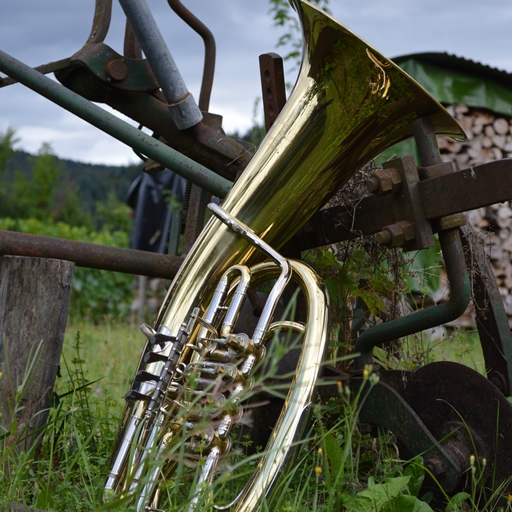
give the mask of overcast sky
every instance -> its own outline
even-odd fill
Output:
[[[330,0],[333,16],[389,57],[412,53],[435,51],[451,53],[512,72],[512,2],[508,0],[389,0],[385,2],[381,0]],[[277,51],[275,45],[282,32],[272,26],[268,0],[182,0],[212,31],[217,41],[217,63],[210,110],[224,117],[224,130],[244,132],[252,123],[254,101],[260,94],[258,57],[262,52]],[[130,149],[22,86],[16,85],[0,89],[0,132],[10,126],[15,128],[21,141],[19,147],[35,153],[43,142],[49,142],[58,156],[82,161],[121,164],[137,161]],[[70,56],[81,47],[89,35],[94,7],[94,0],[3,0],[0,4],[0,49],[32,66]],[[165,0],[147,0],[188,87],[197,99],[202,71],[202,42],[170,9]],[[120,8],[114,0],[113,22],[106,43],[122,54],[124,19]],[[294,81],[291,73],[287,80]]]

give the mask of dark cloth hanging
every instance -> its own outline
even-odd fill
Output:
[[[132,184],[128,192],[126,202],[135,211],[132,231],[130,237],[130,248],[135,249],[161,253],[167,253],[167,248],[172,216],[171,203],[176,202],[182,203],[186,180],[166,169],[154,174],[141,173]]]

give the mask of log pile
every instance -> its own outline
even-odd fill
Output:
[[[443,137],[439,137],[439,146],[444,160],[454,162],[456,170],[507,157],[512,157],[512,119],[499,114],[495,114],[490,111],[478,108],[472,108],[460,104],[447,106],[448,111],[455,117],[467,134],[468,141],[464,143]]]
[[[466,132],[469,141],[464,143],[443,137],[438,138],[443,161],[453,161],[456,171],[498,159],[512,157],[512,118],[486,110],[478,108],[471,108],[465,105],[459,104],[447,106],[448,110],[457,120]],[[511,326],[512,320],[512,201],[474,210],[468,213],[469,220],[478,232],[482,234],[493,269]],[[467,320],[461,323],[466,324]]]

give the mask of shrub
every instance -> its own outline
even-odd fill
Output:
[[[107,317],[128,315],[132,298],[132,286],[133,276],[116,272],[76,267],[70,309],[70,314],[89,318],[95,322]],[[90,230],[82,226],[71,226],[62,222],[53,223],[43,222],[34,218],[22,219],[2,218],[0,222],[0,229],[94,243],[118,247],[128,247],[128,235],[124,232],[118,231],[110,232],[104,229],[98,232]]]

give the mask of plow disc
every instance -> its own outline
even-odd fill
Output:
[[[450,455],[459,468],[459,485],[457,491],[466,491],[470,493],[476,488],[482,502],[498,501],[502,498],[506,498],[512,487],[512,440],[509,434],[512,424],[512,406],[502,393],[486,378],[477,372],[463,365],[448,361],[428,364],[414,373],[407,382],[404,394],[405,399],[436,439]],[[441,476],[444,468],[434,460],[425,466],[434,476]]]

